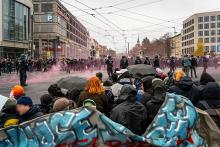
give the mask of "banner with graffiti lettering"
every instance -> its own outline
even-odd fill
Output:
[[[127,146],[131,147],[136,146],[142,147],[151,145],[160,146],[177,146],[188,147],[207,146],[197,130],[197,125],[198,115],[194,107],[188,99],[174,94],[167,94],[166,100],[152,123],[142,136],[135,135],[129,130],[123,126],[112,121],[110,119],[93,108],[81,108],[69,111],[55,113],[44,116],[17,126],[7,128],[0,130],[0,146],[3,147],[73,147],[75,146],[79,147],[112,146]]]

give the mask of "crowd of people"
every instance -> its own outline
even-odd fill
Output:
[[[46,114],[73,109],[84,106],[90,106],[94,107],[114,121],[126,127],[136,134],[141,135],[143,134],[148,126],[153,120],[164,101],[166,96],[166,92],[173,93],[187,97],[191,101],[193,105],[203,110],[209,110],[209,112],[212,108],[214,113],[210,114],[215,120],[218,126],[220,126],[219,116],[220,100],[220,87],[213,77],[206,72],[203,73],[199,81],[194,81],[187,75],[186,70],[179,70],[171,71],[167,74],[158,74],[141,77],[135,77],[129,73],[125,66],[121,66],[121,70],[112,71],[111,76],[108,80],[103,80],[103,73],[98,73],[89,79],[87,84],[84,90],[79,90],[77,87],[70,89],[65,93],[62,90],[56,83],[48,87],[48,93],[41,96],[40,99],[40,104],[34,104],[31,97],[25,94],[25,89],[19,85],[13,86],[9,99],[4,106],[1,112],[0,121],[0,126],[4,128],[9,126],[19,124],[36,118]],[[110,63],[110,57],[108,62],[106,59],[106,64]]]

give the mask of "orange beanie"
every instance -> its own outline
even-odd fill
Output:
[[[12,90],[13,92],[13,96],[16,97],[22,96],[24,93],[24,88],[21,86],[19,85],[15,85],[17,86],[14,86]]]

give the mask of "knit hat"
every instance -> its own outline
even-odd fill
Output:
[[[96,107],[96,103],[92,100],[91,99],[87,99],[83,101],[83,106],[88,107]]]
[[[9,98],[5,104],[3,108],[3,110],[6,110],[12,108],[16,106],[16,99],[12,98]]]
[[[33,106],[33,103],[31,98],[26,96],[24,96],[20,97],[17,101],[17,105],[24,105]]]
[[[14,86],[12,89],[14,98],[15,97],[19,97],[24,95],[24,88],[22,86],[18,85]]]
[[[53,109],[53,111],[56,112],[68,110],[69,106],[71,106],[72,103],[74,103],[66,98],[60,98],[58,99],[54,102]]]
[[[113,85],[111,81],[109,80],[107,80],[103,82],[103,86],[108,87],[109,87]]]

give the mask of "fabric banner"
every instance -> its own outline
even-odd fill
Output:
[[[201,138],[197,128],[198,115],[195,108],[188,99],[178,95],[172,94],[167,94],[166,100],[162,106],[154,120],[142,136],[135,135],[125,127],[110,120],[110,119],[93,108],[86,108],[86,107],[73,110],[46,115],[42,117],[25,123],[0,130],[0,146],[3,147],[71,147],[75,146],[80,147],[89,146],[87,147],[104,146],[109,146],[114,147],[127,146],[132,147],[137,146],[142,147],[155,145],[156,146],[171,146],[190,147],[207,146],[203,138]]]

